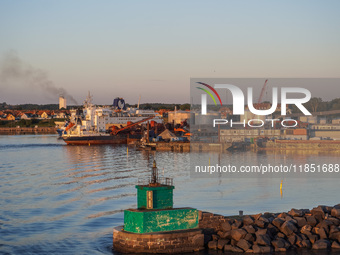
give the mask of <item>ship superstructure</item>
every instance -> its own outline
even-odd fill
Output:
[[[104,107],[95,106],[92,102],[92,97],[89,92],[89,94],[84,102],[82,110],[77,109],[71,110],[71,122],[77,123],[79,125],[81,121],[80,129],[84,131],[106,132],[113,126],[119,127],[123,127],[131,123],[137,122],[149,117],[155,117],[151,120],[157,123],[163,123],[163,121],[159,115],[155,111],[151,110],[143,110],[136,108],[125,108],[125,102],[123,98],[118,98],[114,99],[114,104],[111,106],[102,106]]]
[[[89,91],[87,98],[83,104],[82,108],[70,110],[71,114],[70,123],[62,136],[65,142],[69,144],[98,143],[127,143],[127,137],[132,136],[124,132],[118,135],[113,135],[113,130],[122,129],[127,126],[134,126],[133,123],[141,124],[147,121],[152,121],[156,123],[163,123],[162,119],[154,110],[141,110],[137,108],[126,108],[125,102],[123,98],[115,98],[112,106],[97,106],[92,103],[92,97]]]

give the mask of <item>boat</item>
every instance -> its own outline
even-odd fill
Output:
[[[127,144],[127,140],[128,136],[126,135],[118,135],[104,134],[92,133],[94,134],[73,135],[68,136],[64,136],[62,137],[66,144],[69,145],[90,145],[109,144]]]
[[[65,127],[61,133],[61,138],[69,145],[80,145],[103,144],[131,144],[142,138],[143,132],[137,128],[137,125],[153,120],[153,127],[159,120],[159,118],[154,111],[148,111],[148,114],[133,114],[131,109],[125,110],[125,101],[121,98],[117,98],[115,99],[112,107],[98,107],[92,104],[92,97],[89,92],[87,99],[84,102],[84,107],[81,109],[76,109],[71,111],[72,115],[69,124]],[[116,118],[120,119],[120,123],[113,123]]]

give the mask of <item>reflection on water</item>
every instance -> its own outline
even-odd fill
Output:
[[[139,178],[144,178],[149,175],[153,160],[157,161],[160,173],[175,178],[174,202],[176,207],[189,206],[226,215],[237,214],[240,209],[246,214],[269,211],[273,212],[286,211],[293,207],[300,208],[310,208],[319,204],[333,205],[338,203],[338,179],[291,178],[283,180],[282,187],[283,197],[280,188],[281,179],[275,178],[207,178],[190,178],[190,153],[136,151],[131,147],[128,151],[126,146],[67,146],[53,135],[29,136],[0,136],[0,150],[1,154],[0,171],[0,237],[0,252],[19,253],[79,253],[84,254],[103,253],[112,254],[112,228],[123,223],[123,209],[136,207],[136,191],[134,186]],[[221,154],[217,153],[199,154],[200,159],[207,155],[213,160],[236,162],[243,162],[251,164],[274,161],[306,163],[317,156],[312,154],[294,153],[262,152],[257,154],[249,153]],[[338,160],[338,156],[317,154],[319,160]]]

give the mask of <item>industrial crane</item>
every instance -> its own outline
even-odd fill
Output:
[[[111,134],[113,135],[117,135],[118,133],[122,131],[133,127],[141,123],[145,122],[154,118],[156,117],[154,116],[146,118],[134,123],[129,124],[126,126],[122,128],[117,129],[116,126],[112,126]]]
[[[260,106],[259,104],[261,103],[266,87],[268,80],[269,79],[266,79],[261,91],[260,95],[258,99],[257,106],[258,109]],[[254,115],[253,113],[251,118],[254,118],[255,117],[255,113]],[[255,104],[254,107],[256,108]]]
[[[258,104],[260,104],[262,100],[266,86],[266,85],[268,81],[268,79],[266,79],[261,91],[258,101]]]

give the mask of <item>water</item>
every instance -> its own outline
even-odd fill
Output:
[[[283,198],[279,191],[280,179],[276,178],[191,178],[189,172],[189,153],[157,152],[136,151],[130,147],[127,155],[127,146],[67,146],[54,135],[27,135],[23,136],[0,136],[0,253],[21,254],[112,254],[112,227],[123,224],[123,209],[136,207],[136,191],[134,186],[139,178],[148,177],[153,160],[156,160],[161,175],[166,175],[174,178],[174,199],[176,207],[188,206],[225,215],[233,215],[242,210],[247,214],[269,211],[274,212],[287,211],[293,208],[311,208],[319,204],[333,205],[340,202],[338,198],[339,187],[337,178],[318,179],[314,178],[290,178],[284,181]],[[325,162],[330,159],[337,161],[338,155],[317,156],[313,155],[282,155],[245,153],[221,154],[230,161],[241,161],[251,164],[254,159],[263,160],[282,157],[303,162],[312,158]],[[210,157],[217,157],[212,152]]]

